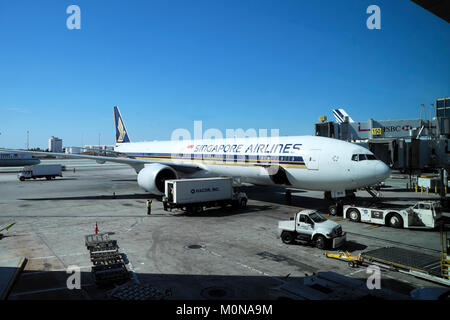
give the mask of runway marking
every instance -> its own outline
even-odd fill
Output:
[[[365,269],[360,268],[359,270],[352,272],[346,275],[347,276],[351,276],[365,270]]]
[[[137,221],[131,225],[129,229],[126,229],[128,230],[124,232],[127,233],[132,230],[136,228],[137,226],[143,222],[146,217],[141,217],[143,218],[139,219],[139,221]]]
[[[64,290],[69,290],[66,285],[65,287],[61,287],[55,288],[46,289],[30,291],[22,292],[9,295],[11,297],[21,296],[24,295],[37,294],[47,292],[57,291]],[[86,284],[80,286],[82,287],[87,287],[95,285],[91,283],[90,284]]]
[[[370,226],[366,229],[372,229],[377,228],[383,226],[381,225],[372,225],[374,226]]]
[[[78,253],[70,254],[55,256],[56,255],[50,256],[38,257],[28,258],[28,260],[37,260],[50,259],[60,257],[76,256],[85,255],[89,255],[89,252],[85,252],[87,253]]]
[[[263,275],[276,279],[276,278],[264,272],[257,269],[244,264],[237,261],[232,260],[222,255],[210,250],[203,247],[200,249],[215,256],[222,258],[229,261],[233,263],[241,266],[245,268]],[[279,280],[278,278],[277,280]]]
[[[21,274],[21,276],[25,276],[34,275],[42,274],[52,272],[59,272],[63,271],[65,272],[67,271],[66,267],[65,269],[46,270],[38,271],[28,272],[26,271]],[[92,267],[91,265],[87,266],[79,266],[80,269],[88,269]]]

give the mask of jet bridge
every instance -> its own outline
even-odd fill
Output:
[[[366,121],[353,121],[342,108],[333,110],[337,122],[327,122],[325,117],[319,118],[322,122],[315,124],[315,135],[324,136],[360,144],[368,148],[380,159],[392,168],[407,172],[424,171],[442,168],[448,170],[450,166],[450,152],[448,144],[450,137],[450,97],[445,98],[438,98],[430,113],[430,119],[426,119],[426,108],[422,105],[421,118],[412,119],[382,120],[370,119]],[[437,116],[431,117],[432,112]]]

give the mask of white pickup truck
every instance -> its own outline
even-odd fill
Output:
[[[404,208],[385,205],[383,206],[366,207],[349,205],[344,206],[343,211],[343,217],[355,222],[364,222],[384,225],[396,228],[414,228],[433,229],[439,225],[442,217],[440,205],[439,201],[420,201],[410,207]]]
[[[324,249],[328,246],[334,249],[339,247],[346,242],[346,233],[342,233],[342,227],[337,223],[323,217],[315,210],[304,210],[295,214],[294,217],[287,221],[279,221],[278,226],[279,234],[283,242],[289,244],[293,243],[297,240],[301,241],[305,241],[309,243],[313,243],[317,248]]]

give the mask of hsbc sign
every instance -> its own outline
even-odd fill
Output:
[[[409,125],[406,125],[402,126],[383,126],[382,128],[383,132],[398,132],[402,130],[404,131],[408,131],[413,128]]]

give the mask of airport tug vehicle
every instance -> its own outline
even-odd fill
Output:
[[[379,205],[369,207],[346,205],[343,210],[343,217],[355,222],[364,222],[389,226],[396,228],[414,228],[433,229],[439,226],[442,219],[440,204],[438,201],[420,201],[409,207],[400,207],[396,208],[392,205],[387,206]]]
[[[333,221],[326,219],[315,210],[304,210],[297,213],[289,221],[279,221],[278,226],[278,230],[282,241],[287,244],[291,244],[297,241],[301,242],[312,243],[318,248],[325,249],[326,247],[337,248],[343,245],[346,241],[346,233],[342,231],[342,226]]]

